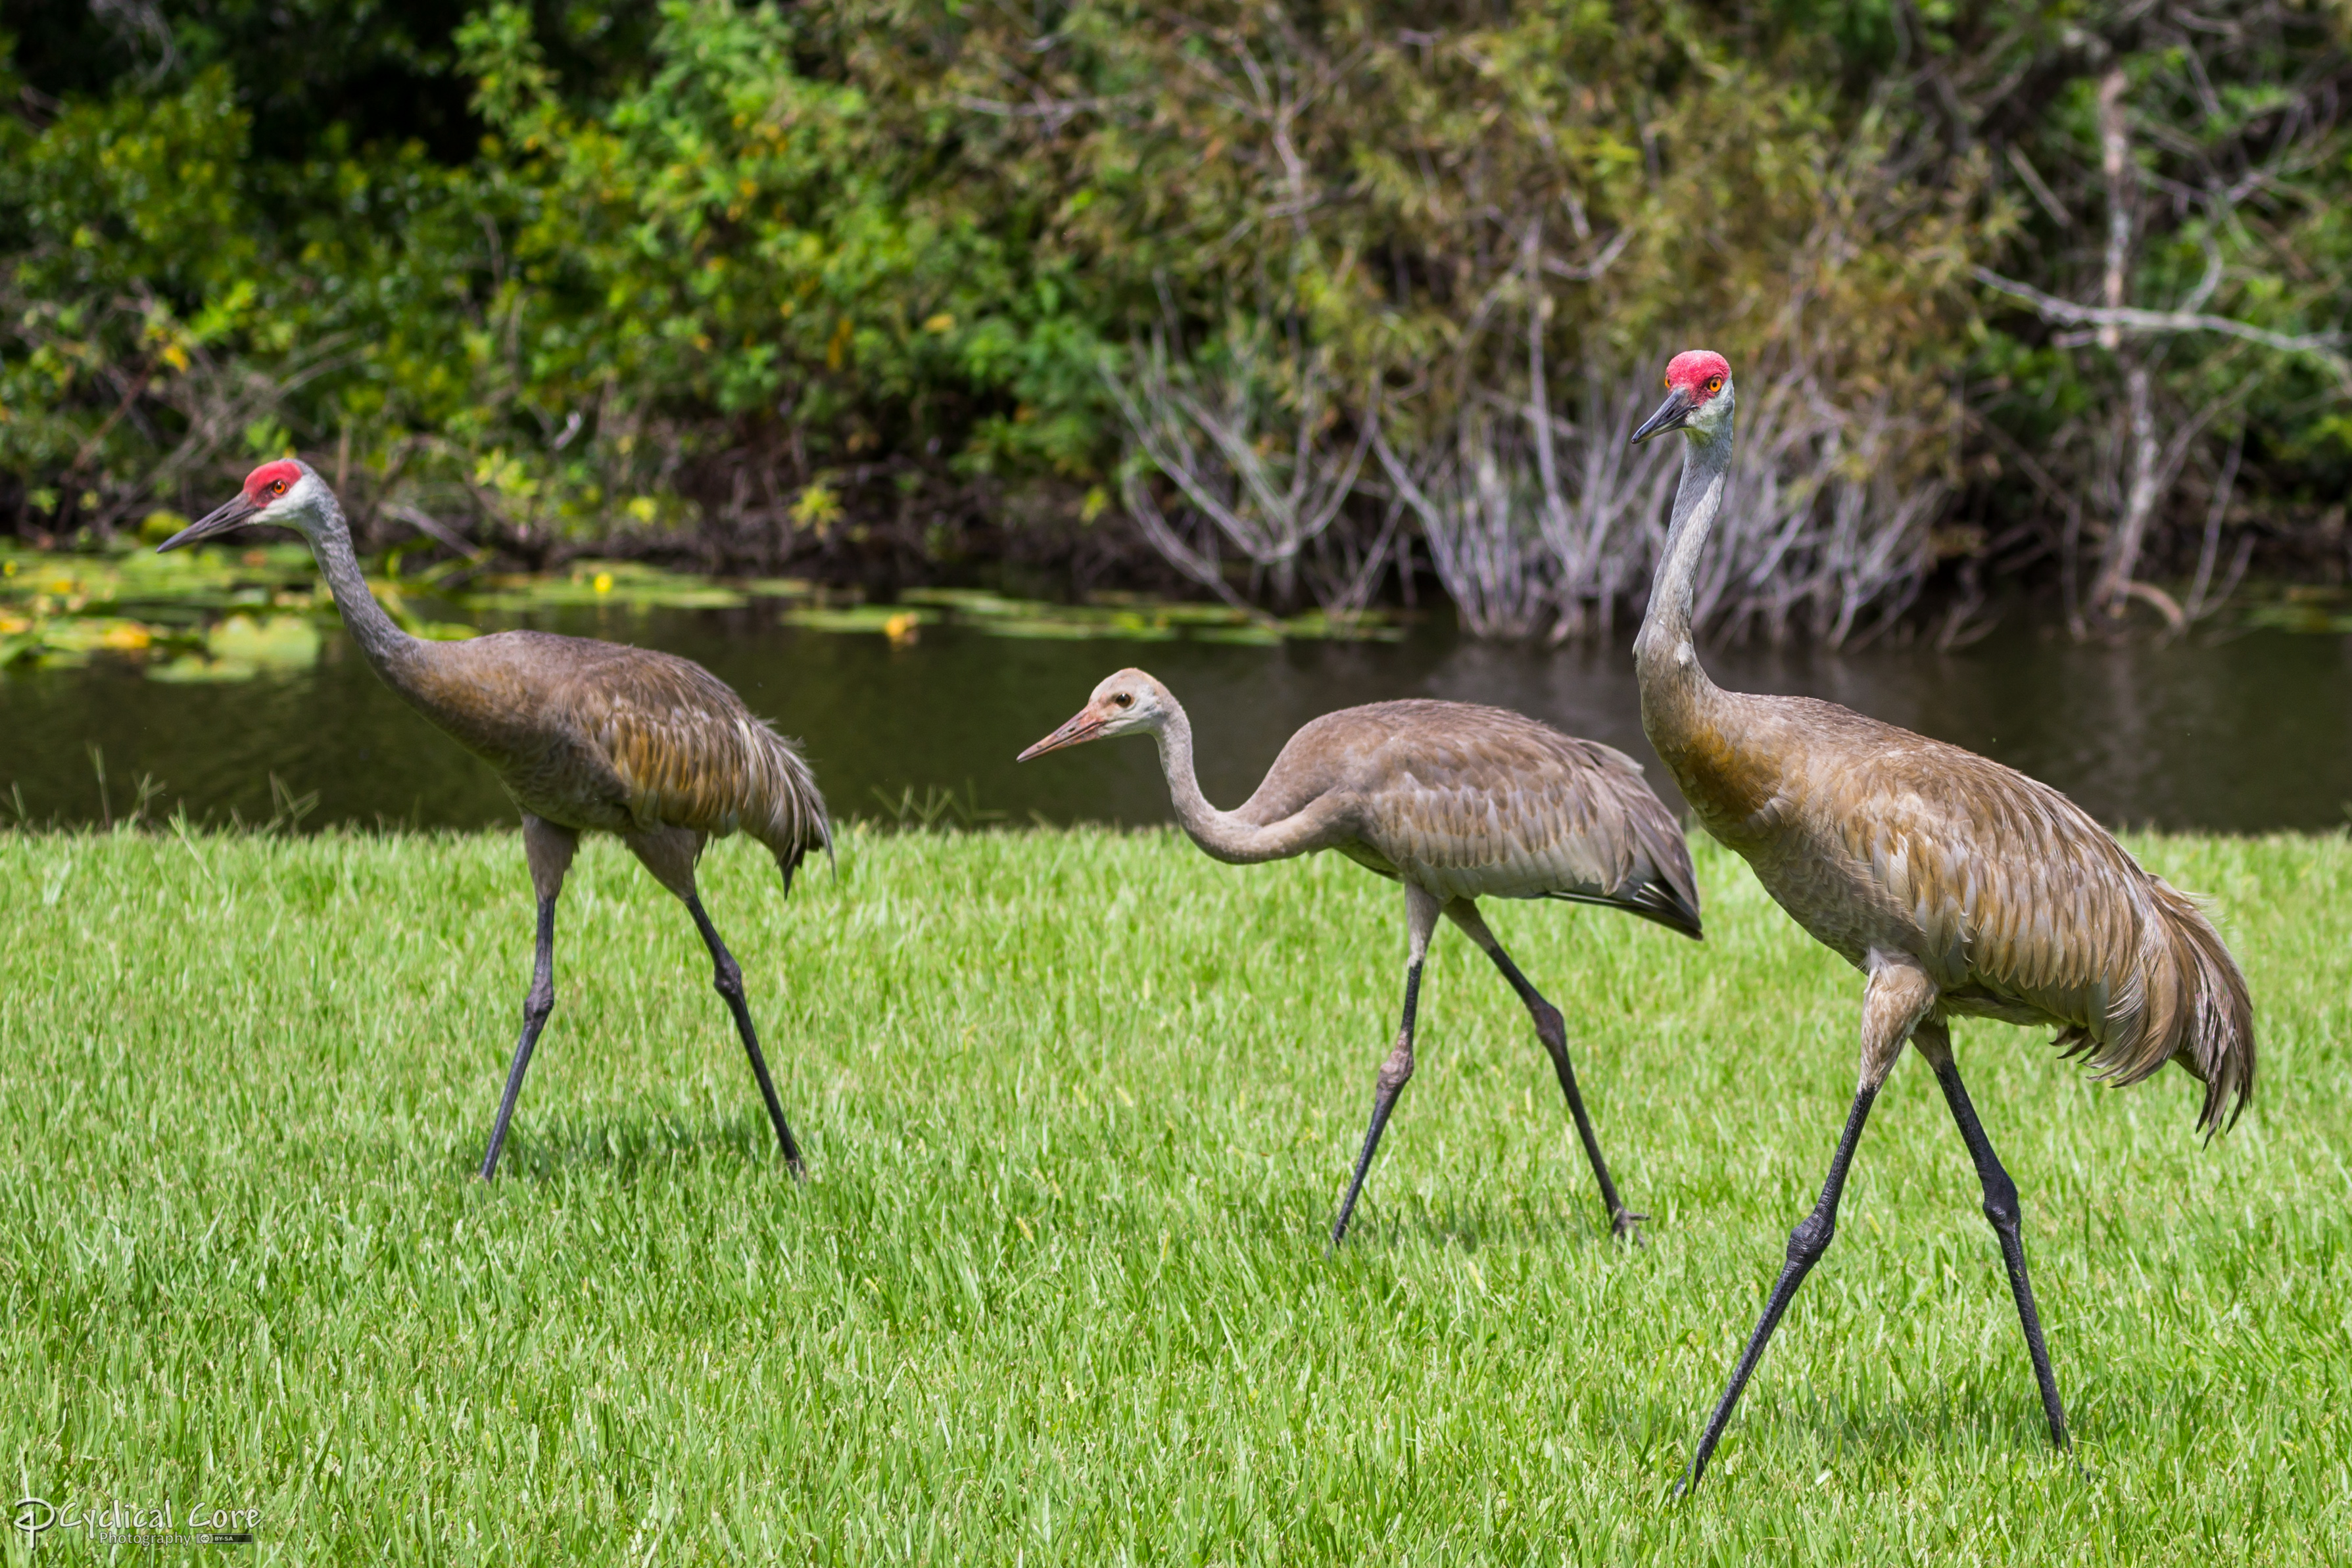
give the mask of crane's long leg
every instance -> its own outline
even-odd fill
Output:
[[[533,979],[526,999],[523,1028],[512,1061],[479,1176],[485,1182],[493,1178],[511,1117],[533,1050],[553,1005],[552,955],[555,907],[564,877],[577,847],[577,833],[527,813],[523,819],[523,838],[537,899],[537,921]]]
[[[789,1127],[758,1040],[742,985],[740,967],[724,944],[697,896],[689,894],[685,900],[714,962],[714,987],[727,1002],[748,1055],[787,1165],[796,1179],[805,1175],[800,1149]]]
[[[726,946],[698,897],[694,868],[706,839],[702,833],[682,827],[624,833],[624,841],[651,873],[686,904],[714,962],[714,987],[728,1005],[747,1053],[788,1166],[796,1179],[805,1175],[801,1154],[788,1125],[759,1043],[743,989],[740,967]]]
[[[1784,1267],[1695,1453],[1681,1490],[1695,1488],[1773,1333],[1803,1281],[1833,1240],[1837,1210],[1848,1170],[1874,1097],[1906,1039],[1934,1003],[1935,986],[1914,963],[1874,958],[1880,965],[1873,972],[1865,998],[1860,1083],[1815,1206],[1790,1235]]]
[[[1412,1036],[1422,970],[1440,905],[1435,896],[1409,883],[1406,886],[1409,939],[1405,988],[1399,1031],[1393,1049],[1378,1073],[1371,1121],[1331,1233],[1332,1247],[1342,1241],[1379,1142],[1398,1096],[1413,1072]]]
[[[1947,1025],[1932,1020],[1916,1031],[1915,1041],[1932,1065],[1979,1176],[1983,1192],[1983,1209],[1999,1239],[2054,1445],[2063,1449],[2072,1446],[2040,1318],[2032,1295],[2020,1232],[2021,1207],[2016,1186],[2001,1164],[1978,1118],[1952,1054]]]
[[[1580,1097],[1566,1043],[1563,1016],[1528,981],[1487,927],[1470,899],[1455,899],[1445,907],[1445,914],[1487,954],[1529,1012],[1540,1041],[1550,1058],[1598,1184],[1616,1237],[1636,1236],[1638,1224],[1649,1216],[1629,1212],[1623,1206],[1604,1159],[1588,1112]]]

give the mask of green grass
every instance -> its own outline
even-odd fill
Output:
[[[1972,1172],[1924,1066],[1900,1063],[1868,1126],[1833,1249],[1789,1316],[1696,1500],[1667,1495],[1825,1165],[1854,1076],[1859,978],[1804,938],[1726,853],[1701,850],[1709,941],[1558,904],[1492,907],[1497,932],[1565,1012],[1585,1090],[1629,1202],[1654,1215],[1644,1247],[1612,1245],[1548,1066],[1512,997],[1458,934],[1442,932],[1424,989],[1421,1058],[1343,1252],[1321,1244],[1394,1022],[1403,930],[1395,889],[1334,857],[1243,871],[1214,865],[1174,836],[1081,833],[848,838],[837,879],[815,869],[788,903],[740,843],[708,861],[704,893],[740,956],[814,1179],[790,1184],[685,915],[607,841],[576,867],[560,923],[558,1001],[496,1186],[473,1181],[529,974],[528,887],[513,837],[0,836],[0,1230],[8,1480],[52,1500],[261,1508],[259,1561],[1002,1563],[2310,1562],[2349,1551],[2352,849],[2339,840],[2138,840],[2149,863],[2212,897],[2261,1007],[2262,1092],[2236,1132],[2202,1147],[2184,1073],[2110,1092],[2021,1030],[1964,1025],[1958,1049],[1990,1130],[2024,1191],[2026,1238],[2083,1467],[2052,1453]]]

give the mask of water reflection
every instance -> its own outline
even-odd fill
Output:
[[[1294,643],[1273,649],[1199,643],[1025,642],[932,627],[915,646],[781,626],[772,607],[735,612],[573,612],[531,623],[662,647],[701,660],[808,747],[836,811],[872,814],[908,787],[965,789],[1013,821],[1154,822],[1169,818],[1151,747],[1141,740],[1090,747],[1017,768],[1013,755],[1073,713],[1099,678],[1127,663],[1144,664],[1177,691],[1194,717],[1204,790],[1220,805],[1241,800],[1295,727],[1331,707],[1417,694],[1512,706],[1630,751],[1665,781],[1643,740],[1627,648],[1529,651],[1424,634],[1398,644]],[[1717,680],[1735,689],[1818,695],[1987,754],[2057,785],[2106,822],[2242,831],[2340,827],[2352,789],[2352,639],[2263,632],[2212,646],[2088,645],[2015,626],[1956,654],[1895,646],[1836,656],[1809,648],[1724,648],[1706,654]],[[472,827],[514,819],[493,778],[390,695],[336,630],[313,672],[227,685],[165,686],[119,664],[0,676],[0,794],[14,787],[36,820],[95,821],[100,809],[88,747],[102,747],[119,812],[139,773],[163,781],[162,809],[184,805],[196,820],[271,815],[270,775],[320,798],[310,822]]]

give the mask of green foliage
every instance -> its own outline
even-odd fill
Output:
[[[2331,108],[2348,79],[2340,16],[2233,0],[2223,39],[2123,8],[1976,9],[1843,0],[1695,9],[1662,0],[1445,10],[1214,5],[1167,10],[1107,0],[1027,10],[896,0],[393,9],[316,0],[278,11],[172,0],[121,22],[43,20],[0,65],[19,110],[0,124],[0,507],[24,530],[112,532],[160,503],[194,510],[256,455],[331,449],[361,511],[415,506],[522,543],[698,525],[764,559],[853,545],[877,517],[937,517],[936,498],[981,484],[1101,493],[1129,444],[1104,377],[1156,331],[1204,368],[1265,334],[1270,440],[1286,419],[1435,440],[1466,407],[1524,390],[1533,333],[1551,364],[1615,375],[1694,337],[1853,407],[1900,410],[1903,434],[1876,458],[1905,477],[1935,473],[2014,509],[2053,505],[1990,455],[1969,414],[1987,416],[2081,494],[2097,490],[2091,414],[2115,404],[2111,366],[1980,290],[1970,270],[1989,263],[2070,298],[2095,296],[2103,220],[2096,85],[2116,61],[2128,76],[2140,187],[2132,299],[2169,306],[2216,268],[2201,306],[2285,332],[2332,330],[2352,261],[2344,136]],[[2347,419],[2313,362],[2198,336],[2168,350],[2163,395],[2189,409],[2228,392],[2219,432],[2260,428],[2244,482],[2273,495],[2317,496],[2345,470]],[[952,551],[918,517],[908,549]]]
[[[812,1178],[790,1184],[690,921],[613,842],[592,842],[572,871],[558,926],[556,998],[495,1186],[473,1180],[530,975],[530,892],[514,836],[185,836],[0,833],[0,1239],[10,1398],[0,1406],[0,1454],[21,1493],[262,1508],[256,1562],[586,1563],[2252,1563],[2329,1561],[2352,1539],[2352,1361],[2344,1354],[2352,1257],[2342,1152],[2352,1136],[2352,852],[2341,839],[2135,839],[2151,867],[2212,899],[2261,1008],[2263,1088],[2235,1131],[2205,1146],[2184,1072],[2105,1091],[2028,1030],[1965,1023],[1956,1043],[1977,1104],[2022,1194],[2024,1238],[2081,1462],[2052,1452],[1977,1181],[1930,1073],[1906,1059],[1876,1103],[1830,1252],[1787,1317],[1698,1495],[1668,1494],[1818,1182],[1853,1087],[1859,977],[1798,931],[1727,852],[1696,845],[1709,930],[1703,946],[1603,912],[1497,901],[1488,915],[1526,971],[1566,1012],[1581,1089],[1628,1200],[1654,1217],[1638,1249],[1612,1245],[1550,1070],[1513,995],[1458,933],[1440,934],[1422,990],[1420,1055],[1343,1250],[1321,1244],[1396,1018],[1402,909],[1394,886],[1333,855],[1247,870],[1215,865],[1176,833],[845,834],[838,876],[809,867],[784,900],[762,855],[736,842],[703,861],[703,898],[735,951]]]

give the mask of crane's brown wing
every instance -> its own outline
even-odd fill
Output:
[[[1302,728],[1244,810],[1278,813],[1295,799],[1342,789],[1353,795],[1359,839],[1400,873],[1446,896],[1553,897],[1619,907],[1696,936],[1700,926],[1695,878],[1680,827],[1643,781],[1639,766],[1615,749],[1564,734],[1508,710],[1456,703],[1397,702],[1343,710]]]
[[[638,828],[685,827],[717,837],[740,830],[765,843],[789,873],[808,849],[831,847],[826,810],[812,772],[796,747],[751,714],[730,688],[695,663],[646,650],[600,644],[614,653],[578,672],[567,695],[582,747],[611,775]]]
[[[1957,1009],[2023,1021],[2054,1020],[2106,1077],[2136,1082],[2178,1054],[2210,1084],[2234,1096],[2252,1083],[2251,1012],[2242,980],[2214,930],[2190,901],[2141,868],[2098,823],[2055,789],[1971,752],[1875,725],[1865,745],[1822,748],[1836,759],[1811,771],[1812,828],[1840,846],[1850,866],[1916,934],[1913,952]]]

